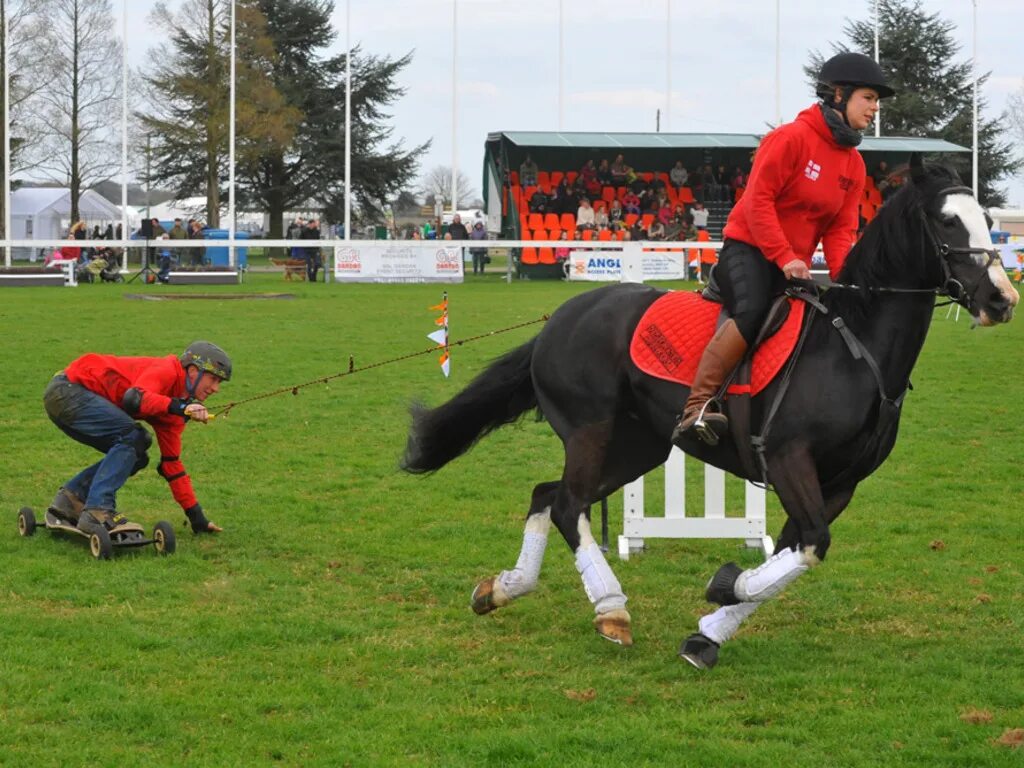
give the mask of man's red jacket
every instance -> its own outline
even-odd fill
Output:
[[[838,145],[816,103],[799,114],[796,120],[780,127],[766,135],[758,148],[745,193],[730,214],[722,236],[752,244],[780,268],[797,257],[809,265],[819,241],[823,244],[830,275],[836,278],[855,240],[859,222],[859,206],[865,182],[865,164],[856,148]]]
[[[174,498],[186,511],[197,503],[190,479],[180,459],[181,437],[185,427],[185,418],[167,412],[173,398],[186,399],[185,371],[177,357],[173,355],[162,357],[125,357],[96,354],[87,354],[73,361],[64,371],[67,378],[120,407],[125,393],[131,386],[140,389],[142,396],[139,411],[132,416],[150,424],[155,431],[161,455],[158,471],[167,479]]]

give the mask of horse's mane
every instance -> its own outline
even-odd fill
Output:
[[[858,286],[858,291],[843,289],[828,291],[827,304],[835,311],[846,316],[866,313],[880,294],[869,289],[881,287],[914,287],[922,284],[929,271],[933,270],[934,254],[926,247],[923,213],[942,188],[961,183],[955,171],[945,165],[929,165],[919,178],[907,181],[899,191],[884,203],[849,253],[836,282]]]

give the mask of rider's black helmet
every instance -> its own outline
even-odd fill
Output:
[[[818,77],[816,94],[830,103],[835,86],[868,87],[876,90],[881,98],[892,97],[896,92],[888,84],[881,68],[873,59],[863,54],[854,52],[844,52],[834,56],[824,63]]]
[[[201,370],[212,374],[225,381],[229,381],[232,374],[232,363],[230,358],[221,348],[214,344],[206,341],[195,341],[189,345],[179,359],[183,367],[196,366]]]

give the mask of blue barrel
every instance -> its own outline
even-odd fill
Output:
[[[206,259],[214,266],[229,266],[229,247],[206,247]],[[214,240],[229,240],[229,231],[225,229],[214,229],[208,228],[203,230],[204,238]],[[236,266],[242,269],[247,269],[247,248],[241,247],[236,247]],[[235,240],[242,240],[249,238],[248,232],[235,232]]]

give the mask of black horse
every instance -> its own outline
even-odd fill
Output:
[[[685,640],[679,654],[697,667],[710,667],[717,662],[718,648],[757,607],[825,557],[830,542],[829,525],[850,502],[858,483],[880,466],[895,444],[902,396],[929,329],[936,294],[948,294],[984,326],[1009,321],[1019,299],[991,245],[984,212],[954,172],[942,166],[924,167],[916,157],[911,164],[911,181],[881,209],[849,255],[837,282],[820,298],[827,312],[813,323],[794,362],[785,396],[775,403],[780,384],[776,381],[751,401],[751,425],[762,425],[767,411],[776,409],[764,447],[766,473],[787,515],[774,555],[763,565],[745,572],[728,563],[709,582],[708,599],[722,606],[700,620],[700,631]],[[535,486],[517,566],[477,585],[471,607],[481,615],[535,589],[551,520],[572,549],[586,591],[596,610],[595,627],[603,637],[627,646],[633,642],[625,595],[590,532],[589,506],[667,460],[673,428],[687,392],[684,387],[645,375],[630,361],[630,340],[643,313],[664,292],[649,287],[625,284],[597,289],[569,300],[556,311],[538,336],[497,360],[452,400],[430,411],[416,407],[402,468],[414,473],[434,472],[469,449],[481,437],[538,406],[564,443],[565,461],[561,478]],[[731,438],[712,447],[694,438],[680,447],[697,459],[756,481]],[[841,317],[847,331],[838,331],[834,319]]]

